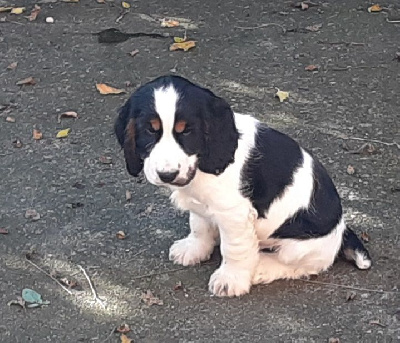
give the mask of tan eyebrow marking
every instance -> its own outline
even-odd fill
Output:
[[[182,120],[179,121],[175,124],[174,129],[177,133],[181,133],[185,130],[186,126],[186,121]]]
[[[150,123],[154,131],[159,131],[161,127],[161,124],[159,119],[154,119],[150,121]]]

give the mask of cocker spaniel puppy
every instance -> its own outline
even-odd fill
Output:
[[[186,238],[176,241],[170,249],[169,258],[175,263],[187,266],[196,264],[209,259],[214,248],[219,242],[223,260],[221,265],[212,275],[209,284],[210,291],[217,296],[239,296],[249,292],[251,285],[270,282],[283,278],[294,279],[324,271],[330,267],[340,252],[360,269],[368,269],[371,265],[369,254],[355,234],[344,222],[340,198],[330,177],[322,165],[308,152],[286,135],[272,129],[251,116],[235,113],[225,100],[181,77],[175,76],[162,76],[137,89],[121,110],[115,125],[115,132],[123,149],[128,172],[136,177],[144,168],[144,173],[149,182],[158,186],[168,186],[172,191],[171,199],[177,207],[190,212],[190,234]]]

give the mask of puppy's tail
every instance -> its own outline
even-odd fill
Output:
[[[354,262],[356,266],[360,269],[368,269],[371,267],[372,261],[368,252],[361,241],[353,231],[348,227],[347,227],[345,231],[343,236],[343,240],[340,252],[340,254],[344,256],[347,260]]]

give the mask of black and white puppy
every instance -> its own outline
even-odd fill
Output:
[[[225,100],[181,77],[165,76],[156,79],[137,89],[121,110],[115,125],[116,136],[123,148],[128,172],[136,177],[144,168],[145,176],[153,185],[170,187],[172,191],[171,199],[178,208],[190,211],[190,235],[172,244],[169,256],[173,262],[184,266],[193,265],[209,259],[214,247],[219,241],[223,260],[221,265],[212,275],[209,284],[210,291],[217,296],[238,296],[248,293],[252,284],[267,283],[283,278],[293,279],[321,272],[329,268],[339,253],[355,263],[359,269],[368,269],[371,265],[369,254],[355,234],[345,225],[340,199],[333,183],[327,172],[319,162],[289,137],[268,127],[251,116],[234,113]]]

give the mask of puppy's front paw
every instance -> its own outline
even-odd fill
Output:
[[[209,259],[211,254],[213,250],[213,244],[202,241],[202,240],[190,237],[185,238],[174,242],[170,249],[169,258],[171,260],[176,264],[179,264],[185,266],[194,265]]]
[[[222,266],[212,274],[209,284],[209,289],[214,295],[219,296],[226,296],[231,297],[236,296],[240,296],[248,293],[250,289],[251,285],[251,276],[249,271],[245,270],[239,270],[232,267]]]

